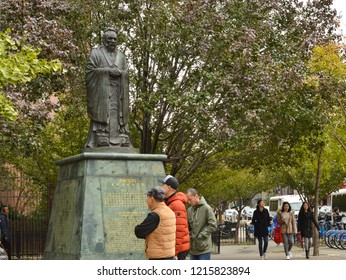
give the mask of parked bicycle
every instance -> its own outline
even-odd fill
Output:
[[[268,234],[269,232],[268,237],[272,240],[274,240],[275,228],[276,227],[274,223],[270,223],[272,224],[268,227]]]
[[[246,239],[249,240],[253,240],[254,238],[254,226],[253,224],[249,224],[246,229]]]
[[[320,229],[320,234],[324,234],[324,240],[327,246],[331,248],[340,249],[346,249],[346,219],[344,219],[339,222],[337,222],[331,225],[331,229],[330,229],[325,232],[324,233],[325,228]]]
[[[327,232],[332,229],[333,229],[333,227],[332,223],[330,219],[322,219],[318,221],[319,225],[319,237],[320,241],[325,241],[325,237]]]
[[[254,239],[254,226],[253,224],[249,224],[246,229],[246,238],[251,240]],[[269,237],[272,241],[274,237],[275,226],[274,228],[272,224],[269,226],[268,227],[268,239]]]
[[[220,238],[221,240],[225,239],[229,239],[234,238],[234,231],[232,231],[232,227],[228,226],[225,224],[219,224],[218,227],[218,229],[220,233]]]
[[[325,237],[325,242],[328,247],[336,249],[346,249],[346,230],[341,230],[333,229],[328,231],[327,230]]]

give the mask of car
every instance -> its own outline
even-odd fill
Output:
[[[320,206],[318,211],[319,213],[321,212],[325,213],[332,212],[331,206],[327,205],[322,205],[324,206]]]
[[[237,220],[238,211],[235,209],[226,209],[224,212],[224,217],[225,221],[236,222]]]
[[[252,208],[249,206],[245,206],[242,211],[242,217],[249,220],[250,219],[252,219],[253,213],[255,209],[256,211],[256,208]]]
[[[330,221],[332,218],[332,211],[331,206],[327,205],[323,205],[318,208],[318,220],[323,220]]]
[[[253,214],[256,209],[257,208],[247,208],[246,210],[245,208],[244,214],[246,215],[247,219],[252,219]]]
[[[224,213],[224,217],[225,221],[237,222],[238,213],[238,210],[234,208],[230,208],[232,209],[226,209]],[[252,219],[253,213],[256,208],[252,208],[249,206],[245,206],[242,210],[241,215],[241,219],[250,220]]]

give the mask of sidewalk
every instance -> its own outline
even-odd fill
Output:
[[[258,244],[256,241],[256,245],[222,245],[220,249],[220,254],[212,254],[211,260],[260,260],[258,249]],[[310,249],[310,260],[346,260],[346,250],[334,249],[330,248],[324,244],[321,244],[319,250],[319,256],[313,256],[313,248]],[[278,247],[274,241],[270,240],[267,251],[267,260],[286,260],[282,243]],[[306,260],[305,256],[305,252],[299,245],[294,245],[291,252],[293,256],[291,260]]]

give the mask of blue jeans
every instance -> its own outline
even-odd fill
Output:
[[[263,256],[264,253],[266,253],[268,245],[268,236],[263,236],[265,237],[258,237],[258,241],[259,249],[260,256]]]
[[[188,253],[188,249],[187,251],[185,251],[178,253],[177,257],[179,261],[180,260],[185,260]]]
[[[169,257],[167,258],[149,258],[149,260],[174,260],[174,257]]]
[[[204,253],[206,254],[196,255],[190,254],[190,260],[210,260],[211,258],[211,253]]]

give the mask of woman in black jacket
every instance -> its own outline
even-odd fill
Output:
[[[298,217],[298,233],[300,232],[302,237],[304,240],[306,256],[306,259],[309,259],[309,251],[312,243],[313,229],[313,223],[319,231],[319,227],[315,219],[308,203],[309,202],[303,202],[303,203],[300,209]]]
[[[261,259],[267,259],[266,256],[266,252],[268,245],[268,226],[270,226],[270,216],[268,210],[264,207],[265,205],[264,201],[261,198],[257,203],[256,209],[253,214],[252,221],[253,226],[254,224],[254,236],[258,238],[259,250],[260,255]]]

